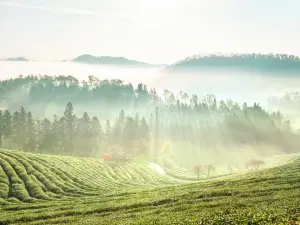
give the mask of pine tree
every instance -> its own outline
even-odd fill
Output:
[[[136,133],[134,123],[134,119],[131,117],[127,117],[125,127],[123,132],[123,136],[125,148],[125,159],[129,158],[128,157],[129,151],[132,151],[133,149],[133,145]]]
[[[159,131],[160,133],[159,128],[160,122],[159,118],[159,114],[158,107],[156,107],[155,110],[155,120],[154,135],[154,159],[156,159],[157,155],[158,148]]]
[[[110,144],[111,142],[110,135],[111,137],[112,128],[109,120],[106,121],[105,134],[105,138],[107,143]]]
[[[117,119],[114,124],[112,129],[110,137],[114,144],[119,145],[123,144],[122,143],[122,126],[119,119]]]
[[[145,118],[143,117],[141,121],[140,125],[138,129],[139,139],[139,151],[144,154],[149,155],[149,150],[150,130]]]
[[[41,123],[41,131],[40,135],[41,135],[39,147],[40,152],[51,153],[53,153],[53,141],[51,137],[51,123],[48,119],[44,119]]]
[[[35,130],[35,126],[33,118],[31,112],[29,112],[27,116],[26,131],[26,140],[25,151],[30,151],[35,152],[36,146],[36,139],[35,134],[36,134]]]
[[[40,149],[40,147],[42,136],[41,137],[42,131],[42,127],[41,122],[39,118],[35,118],[34,120],[35,126],[35,131],[36,151],[39,151]]]
[[[58,154],[60,153],[59,150],[60,150],[59,148],[60,138],[61,138],[59,134],[59,121],[57,115],[54,115],[53,118],[53,122],[51,127],[51,131],[53,142],[53,149],[54,153]]]
[[[94,151],[95,152],[102,146],[104,137],[103,131],[100,123],[97,117],[94,116],[92,119],[91,125],[92,135],[92,148]]]
[[[79,155],[90,156],[92,155],[92,151],[93,149],[91,144],[92,134],[92,130],[90,118],[87,112],[84,112],[84,113],[81,119],[80,120],[78,128],[78,138],[80,142],[80,144],[84,144],[82,145],[82,149],[79,149]]]
[[[69,102],[66,107],[66,109],[64,113],[65,131],[65,147],[64,149],[66,153],[73,154],[74,152],[73,144],[74,128],[74,124],[75,116],[73,113],[73,107],[72,103]]]
[[[119,115],[119,121],[118,121],[120,125],[120,128],[123,129],[124,129],[125,121],[125,114],[123,109],[122,109]]]
[[[0,109],[0,147],[2,147],[2,138],[4,134],[4,129],[3,124],[4,126],[4,120],[2,111]]]
[[[60,153],[61,154],[67,154],[66,150],[65,149],[67,140],[65,130],[66,130],[64,117],[61,117],[58,122],[57,133],[58,137],[57,142],[58,146],[58,150]]]
[[[9,111],[7,110],[6,110],[3,116],[3,133],[5,138],[8,139],[9,150],[10,148],[11,150],[11,145],[12,131],[13,133],[12,126],[12,117]]]
[[[135,137],[138,138],[139,136],[138,131],[140,124],[140,117],[138,113],[136,113],[134,121],[134,126],[133,130],[134,128]]]
[[[21,148],[24,150],[25,150],[26,146],[26,128],[27,118],[27,114],[23,106],[20,108],[19,117],[18,134],[19,138],[18,138],[20,143],[19,143]]]
[[[19,122],[20,124],[19,119],[19,112],[17,111],[13,114],[12,121],[12,138],[13,142],[17,144],[18,146],[19,149],[20,147],[21,142],[20,139],[20,129]]]

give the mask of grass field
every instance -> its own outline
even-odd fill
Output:
[[[189,181],[195,176],[187,171],[174,171],[175,179],[171,171],[166,175],[162,175],[149,168],[144,164],[118,164],[111,162],[104,162],[99,159],[93,159],[33,154],[16,151],[0,150],[0,224],[147,224],[300,224],[300,156],[296,155],[279,156],[266,159],[266,165],[264,169],[248,172],[240,170],[230,176],[223,176],[195,182]]]

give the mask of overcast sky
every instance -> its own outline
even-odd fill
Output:
[[[0,0],[0,58],[4,57],[23,56],[33,59],[51,60],[69,59],[85,53],[96,55],[122,56],[133,59],[155,63],[169,63],[193,54],[221,52],[225,53],[240,52],[274,52],[300,55],[300,0]]]

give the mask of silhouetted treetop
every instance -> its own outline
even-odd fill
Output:
[[[187,69],[224,68],[239,68],[243,69],[264,70],[266,71],[271,70],[300,70],[300,61],[299,57],[293,55],[281,54],[256,54],[234,54],[230,55],[214,54],[204,56],[196,55],[192,56],[180,61],[173,64],[168,67],[168,69],[175,69],[173,70],[182,69]]]
[[[103,56],[101,56],[99,57],[87,54],[83,54],[72,60],[74,62],[92,64],[113,65],[120,65],[124,66],[128,65],[135,66],[151,66],[153,65],[149,64],[142,62],[134,60],[132,60],[122,57]]]

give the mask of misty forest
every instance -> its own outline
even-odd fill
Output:
[[[257,154],[266,155],[271,154],[263,145],[287,153],[296,152],[300,142],[299,134],[290,125],[290,120],[285,120],[279,111],[270,113],[266,111],[257,103],[249,106],[245,102],[242,106],[229,99],[218,101],[215,96],[211,94],[200,97],[181,92],[177,95],[165,89],[164,96],[158,96],[155,89],[148,90],[147,86],[141,83],[135,88],[130,84],[125,84],[120,80],[100,80],[90,75],[88,82],[84,81],[80,82],[75,78],[70,76],[51,77],[47,76],[36,77],[32,76],[20,77],[13,79],[1,81],[2,102],[9,102],[0,110],[1,145],[6,147],[31,152],[91,157],[99,156],[104,152],[109,152],[119,159],[129,160],[139,156],[154,158],[158,156],[161,146],[166,142],[174,143],[173,149],[179,158],[185,157],[187,162],[195,160],[197,156],[206,155],[208,151],[217,158],[219,152],[234,149],[243,152],[245,147],[253,148],[258,145]],[[9,110],[16,107],[16,103],[11,104],[10,94],[20,89],[20,101],[24,104],[14,112]],[[43,117],[48,105],[56,106],[61,112],[55,111],[52,116]],[[82,108],[86,104],[91,105],[91,111],[76,113],[76,105]],[[112,119],[107,116],[112,110],[116,116]],[[40,109],[30,108],[31,105],[38,105]],[[178,149],[185,145],[184,150]],[[176,145],[180,146],[176,150]],[[64,105],[64,109],[60,106]]]
[[[62,0],[0,0],[0,225],[43,225],[47,224],[86,225],[300,225],[300,28],[299,0],[248,0],[243,1],[231,0],[140,0],[132,1],[86,0],[82,1]]]
[[[242,101],[243,93],[237,91],[238,101],[233,98],[220,97],[212,92],[201,95],[185,89],[180,90],[162,89],[140,81],[134,83],[114,77],[101,78],[91,75],[85,77],[58,75],[21,75],[0,80],[0,224],[79,224],[120,224],[124,219],[130,224],[295,224],[300,221],[299,156],[300,137],[299,122],[300,93],[287,88],[286,94],[269,95],[266,103]],[[187,80],[191,71],[206,85],[208,78],[203,75],[203,71],[211,73],[245,71],[253,71],[253,79],[259,76],[254,71],[264,72],[264,77],[281,77],[280,73],[286,73],[292,79],[299,70],[299,58],[286,55],[245,54],[228,56],[217,55],[188,57],[184,60],[165,67],[161,73],[169,80],[185,76]],[[137,61],[119,58],[82,55],[74,60],[71,65],[78,63],[89,64],[93,66],[114,65],[119,62],[122,67],[135,65],[153,67]],[[6,59],[10,63],[31,63],[25,57]]]

